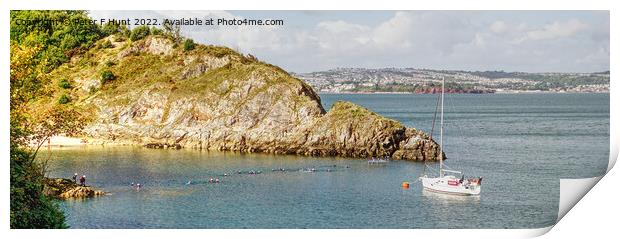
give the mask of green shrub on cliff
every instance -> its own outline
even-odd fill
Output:
[[[63,89],[68,89],[72,88],[72,86],[70,82],[65,78],[63,78],[58,82],[58,86]]]
[[[123,35],[126,37],[128,37],[130,35],[125,33],[129,30],[128,29],[126,25],[125,25],[110,23],[105,23],[101,28],[101,32],[105,35],[111,35],[116,34]]]
[[[70,102],[71,100],[71,98],[65,94],[63,94],[59,97],[58,102],[60,104],[66,104]]]
[[[150,30],[149,27],[145,26],[140,26],[138,27],[137,27],[131,31],[130,39],[133,41],[137,41],[144,38],[150,34]]]
[[[196,45],[192,39],[186,39],[184,43],[184,51],[190,51],[194,49]]]
[[[153,27],[155,28],[151,28],[151,30],[150,34],[153,35],[159,35],[164,36],[164,31],[161,29],[157,28]]]
[[[110,70],[106,70],[101,73],[101,83],[102,85],[108,82],[116,79],[116,77]]]

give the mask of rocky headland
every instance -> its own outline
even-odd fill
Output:
[[[105,192],[95,189],[90,186],[81,186],[69,179],[59,178],[44,178],[44,191],[45,195],[60,199],[83,198],[87,198],[105,195]]]
[[[438,145],[423,132],[414,128],[409,128],[396,121],[383,117],[360,106],[349,102],[336,102],[328,112],[322,107],[320,98],[311,87],[278,67],[262,62],[250,55],[246,56],[224,47],[199,45],[190,50],[184,49],[165,37],[151,36],[139,41],[132,41],[110,36],[100,41],[97,46],[77,56],[51,73],[53,78],[70,80],[72,89],[54,90],[51,94],[54,98],[66,93],[72,99],[71,103],[80,108],[91,119],[83,130],[84,136],[108,142],[123,142],[153,147],[186,148],[210,150],[364,158],[376,156],[389,156],[395,159],[418,161],[437,161],[440,151]]]

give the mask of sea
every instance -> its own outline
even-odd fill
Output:
[[[553,225],[557,219],[560,187],[559,178],[582,178],[600,176],[607,170],[609,156],[610,97],[608,93],[523,93],[519,94],[447,94],[445,102],[443,143],[447,158],[446,165],[451,169],[462,171],[465,175],[482,177],[482,193],[478,196],[450,196],[424,191],[417,178],[424,174],[432,175],[438,171],[438,163],[395,161],[382,165],[370,165],[363,159],[200,151],[191,149],[171,150],[110,146],[65,147],[44,152],[42,156],[49,156],[49,176],[70,178],[75,172],[87,175],[87,184],[105,190],[109,195],[89,199],[61,201],[60,205],[67,217],[67,224],[72,228],[459,228],[539,228]],[[436,116],[433,138],[439,140],[439,114],[435,114],[438,95],[391,94],[321,94],[322,105],[328,110],[335,101],[350,101],[411,127],[430,133]],[[402,188],[402,182],[410,182],[410,188]]]

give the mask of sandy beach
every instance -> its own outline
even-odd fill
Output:
[[[78,138],[62,136],[52,136],[48,141],[48,142],[43,144],[43,146],[78,146],[85,145],[89,144],[89,140],[85,138]]]

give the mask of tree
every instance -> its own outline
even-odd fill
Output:
[[[175,43],[179,43],[181,42],[183,38],[181,35],[180,30],[180,26],[178,25],[173,25],[170,21],[166,21],[163,23],[163,27],[164,35],[169,37]]]
[[[93,46],[96,41],[105,35],[97,24],[64,24],[58,22],[89,22],[90,19],[85,11],[10,11],[10,18],[10,183],[10,228],[66,228],[65,217],[55,201],[45,196],[43,190],[45,175],[45,161],[36,159],[38,150],[51,136],[58,134],[72,135],[80,131],[86,121],[80,109],[68,102],[61,104],[45,105],[35,109],[32,104],[44,97],[49,97],[52,83],[46,76],[49,72],[69,60],[73,54],[77,54]],[[29,20],[33,22],[39,20],[39,24],[17,24],[17,20]],[[62,89],[70,85],[58,84]]]
[[[112,22],[108,22],[101,27],[101,32],[106,36],[113,35],[118,33],[122,33],[122,32],[126,26],[118,24],[116,24]]]
[[[144,38],[150,34],[150,30],[149,27],[145,26],[140,26],[138,27],[137,27],[131,31],[130,39],[133,41],[137,41]]]
[[[74,106],[62,104],[60,104],[44,110],[33,116],[28,125],[26,126],[31,128],[31,134],[27,136],[28,141],[34,144],[31,161],[34,161],[41,146],[53,136],[62,134],[68,136],[77,136],[83,128],[87,119],[80,111],[79,109]]]
[[[47,82],[38,66],[36,57],[43,47],[28,47],[18,46],[15,41],[11,41],[10,62],[10,162],[10,228],[67,228],[64,215],[58,206],[53,200],[46,197],[43,192],[43,180],[45,171],[44,166],[35,162],[36,155],[27,146],[32,135],[36,135],[33,128],[29,127],[32,121],[27,105],[41,93],[41,83]]]
[[[101,30],[98,24],[66,24],[60,22],[89,22],[90,20],[86,11],[59,11],[53,10],[47,11],[15,10],[10,12],[11,19],[10,30],[10,39],[18,44],[22,46],[34,47],[36,46],[40,47],[33,64],[42,64],[42,70],[48,72],[70,59],[71,55],[84,49],[90,48],[96,41],[105,35]],[[39,24],[18,24],[25,20],[39,21]],[[39,20],[47,20],[42,22]]]
[[[45,196],[43,192],[43,185],[42,181],[43,177],[41,167],[34,165],[29,162],[30,154],[21,148],[11,144],[10,149],[10,227],[14,229],[26,229],[67,228],[65,222],[65,217],[55,201]]]
[[[151,31],[150,34],[153,35],[164,35],[164,31],[161,29],[153,27],[152,29],[151,27]]]

